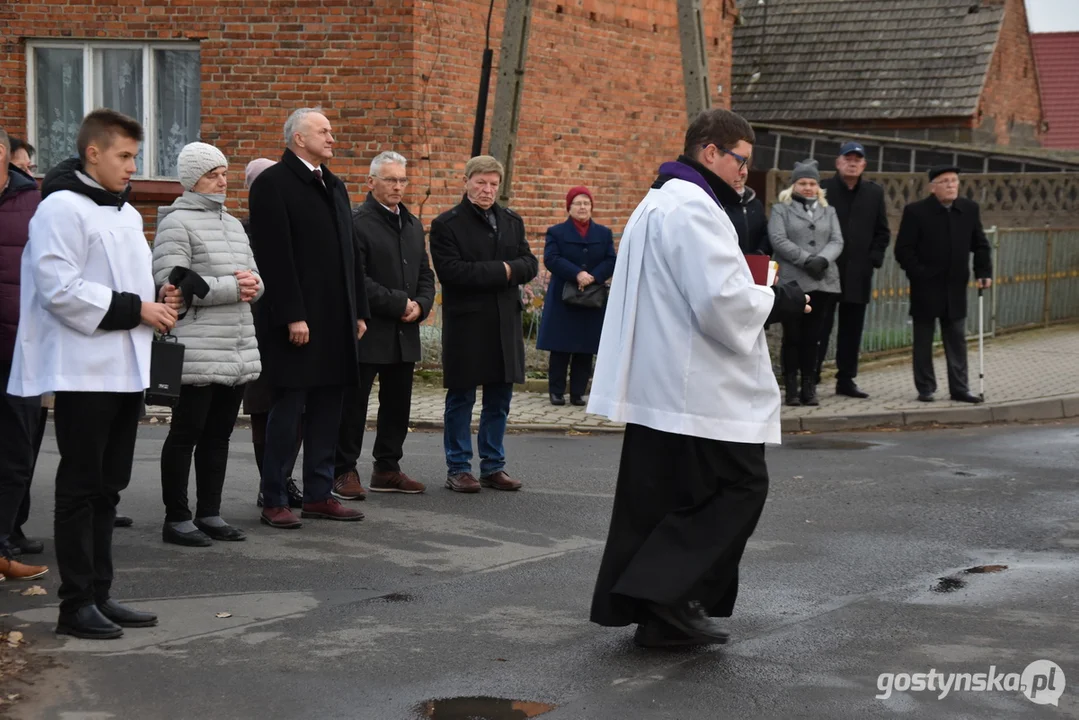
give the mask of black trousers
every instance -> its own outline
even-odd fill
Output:
[[[584,396],[592,371],[593,354],[570,353],[551,351],[549,363],[549,393],[557,395],[565,395],[568,369],[570,376],[570,390],[571,396]]]
[[[356,470],[362,450],[370,394],[376,377],[379,381],[379,406],[373,452],[375,472],[399,472],[410,417],[414,364],[402,362],[390,364],[359,364],[360,386],[345,388],[340,428],[337,443],[335,466],[335,477]]]
[[[14,537],[19,537],[22,532],[21,528],[28,517],[30,506],[30,487],[43,432],[41,397],[24,398],[7,394],[6,389],[10,374],[10,364],[5,363],[0,368],[0,452],[0,543]]]
[[[161,457],[162,498],[165,506],[167,522],[183,522],[193,518],[188,503],[188,483],[193,454],[195,465],[197,500],[195,516],[200,518],[218,516],[226,472],[230,439],[243,397],[244,386],[208,385],[183,385],[173,413],[168,435],[163,445]]]
[[[942,339],[945,353],[949,390],[952,395],[969,392],[968,379],[967,350],[965,327],[966,323],[965,318],[954,320],[941,318],[940,323]],[[932,345],[937,319],[914,319],[913,321],[913,369],[915,386],[920,394],[933,394],[937,388],[933,359]]]
[[[256,463],[260,478],[262,474],[266,440],[266,430],[269,412],[251,413],[250,417],[253,447]],[[302,435],[298,433],[295,445],[295,451],[287,465],[285,473],[286,478],[291,478],[295,468],[295,464],[302,446]]]
[[[668,606],[689,600],[700,601],[712,616],[731,616],[738,591],[738,567],[747,542],[754,531],[765,504],[769,483],[763,445],[733,443],[672,434],[630,423],[625,430],[610,528],[592,602],[591,621],[606,626],[621,626],[648,620],[647,602]]]
[[[302,433],[304,454],[303,463],[303,494],[305,503],[321,502],[329,498],[333,486],[336,443],[339,431],[344,388],[340,386],[325,386],[313,388],[297,389],[276,388],[266,430],[266,443],[261,481],[265,507],[288,507],[286,467],[293,461],[297,433]]]
[[[61,614],[70,613],[83,606],[109,599],[113,575],[112,546],[113,524],[120,493],[129,484],[143,393],[56,392],[54,409],[56,440],[60,456],[56,480],[54,530],[57,563],[61,579],[59,593]]]
[[[867,307],[865,303],[838,302],[834,304],[824,319],[816,373],[819,375],[828,349],[828,341],[831,335],[836,315],[838,314],[838,330],[836,348],[837,381],[851,381],[857,376],[860,351]]]
[[[801,372],[803,379],[807,378],[814,379],[818,368],[820,348],[822,343],[827,343],[827,337],[824,333],[824,324],[839,296],[834,293],[810,292],[812,311],[798,318],[784,321],[781,345],[781,359],[782,369],[785,376],[794,376]]]

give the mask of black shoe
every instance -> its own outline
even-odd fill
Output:
[[[677,605],[669,606],[664,606],[649,602],[648,608],[656,618],[674,629],[691,636],[699,638],[710,643],[723,644],[728,642],[730,633],[725,630],[714,620],[709,617],[699,603],[693,601]]]
[[[933,402],[935,399],[932,393],[919,393],[917,400],[923,402]]]
[[[633,638],[634,643],[639,647],[646,648],[665,648],[688,647],[712,644],[717,642],[710,638],[687,634],[659,620],[653,619],[643,623],[639,624]]]
[[[959,393],[952,393],[950,398],[954,401],[976,404],[982,403],[983,399],[968,392],[963,392]]]
[[[302,491],[298,487],[295,479],[289,478],[286,484],[286,491],[289,502],[289,507],[293,509],[302,509],[304,503]]]
[[[44,552],[44,542],[28,538],[20,534],[11,536],[10,541],[14,547],[21,551],[21,554],[28,555],[40,554]]]
[[[210,537],[198,529],[187,532],[183,532],[172,526],[167,522],[163,525],[162,532],[162,538],[164,542],[191,547],[205,547],[212,546],[212,541]]]
[[[836,394],[855,398],[864,399],[869,397],[869,394],[860,389],[853,380],[837,381],[835,392]]]
[[[61,613],[55,630],[57,634],[69,635],[80,638],[89,639],[114,639],[123,636],[123,629],[104,615],[96,605],[91,604],[83,607],[73,613],[67,614]]]
[[[550,403],[555,406],[565,406],[565,399],[563,394],[550,393],[549,395]]]
[[[800,398],[802,404],[808,406],[815,406],[819,405],[816,389],[816,385],[812,382],[812,378],[803,376],[801,387]]]
[[[0,543],[0,557],[14,558],[22,555],[22,550],[19,546],[15,544],[9,539]]]
[[[264,507],[263,496],[263,494],[260,490],[257,495],[257,499],[256,501],[257,507],[261,508]]]
[[[122,627],[138,628],[156,626],[158,621],[155,613],[139,611],[110,599],[97,605],[98,610],[105,618]]]
[[[132,518],[126,516],[120,515],[116,515],[114,521],[114,527],[119,528],[125,528],[130,527],[134,524]]]
[[[571,395],[571,405],[576,406],[585,406],[586,404],[585,400],[584,400],[583,396],[575,395]]]
[[[799,397],[798,389],[797,374],[791,375],[784,375],[784,382],[786,398],[786,404],[789,406],[801,406],[801,401]]]
[[[246,540],[246,536],[243,531],[230,525],[226,525],[222,527],[215,527],[207,525],[197,518],[194,521],[195,526],[213,540],[224,541],[242,541]]]

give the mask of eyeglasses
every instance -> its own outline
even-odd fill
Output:
[[[390,178],[378,176],[372,176],[377,179],[392,185],[408,186],[409,180],[406,178]]]
[[[748,166],[749,162],[751,161],[751,157],[743,156],[725,148],[720,147],[716,145],[717,150],[721,153],[728,155],[736,159],[739,163],[738,170],[740,171]],[[702,147],[707,148],[708,144]]]

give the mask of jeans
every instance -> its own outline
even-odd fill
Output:
[[[482,407],[477,438],[477,444],[480,457],[480,470],[481,478],[505,469],[504,438],[512,396],[513,383],[488,383],[483,386]],[[471,435],[471,417],[476,398],[476,388],[463,389],[449,389],[446,394],[444,418],[444,445],[449,476],[471,471],[472,452]]]
[[[193,518],[188,503],[188,482],[193,453],[196,473],[197,503],[195,517],[201,518],[219,516],[226,471],[230,440],[243,396],[244,387],[211,384],[202,386],[183,385],[161,453],[161,482],[167,522],[183,522]]]

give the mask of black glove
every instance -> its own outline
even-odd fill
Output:
[[[803,267],[808,274],[815,279],[822,279],[829,265],[829,261],[825,258],[818,255],[814,255],[805,262]]]
[[[775,297],[773,308],[765,324],[795,319],[803,315],[806,304],[806,295],[795,281],[789,281],[781,285],[773,286]]]

